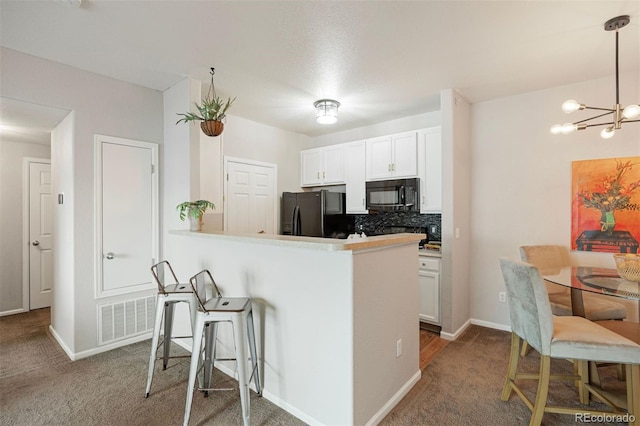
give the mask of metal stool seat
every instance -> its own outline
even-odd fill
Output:
[[[184,426],[188,425],[193,397],[196,376],[203,375],[201,391],[226,390],[231,389],[217,389],[211,388],[211,376],[215,360],[230,360],[215,357],[215,350],[217,334],[217,325],[221,322],[231,322],[234,337],[242,413],[244,425],[249,425],[250,417],[250,399],[249,386],[253,378],[257,394],[262,395],[262,390],[259,376],[251,298],[232,298],[222,297],[209,271],[205,269],[191,278],[190,282],[198,304],[198,309],[195,320],[194,335],[184,420]],[[248,341],[251,365],[250,375],[247,369],[247,343]],[[203,336],[205,341],[204,357],[202,345]]]
[[[180,284],[169,262],[164,260],[152,266],[151,271],[158,286],[158,291],[156,303],[156,311],[149,363],[148,376],[145,397],[149,397],[156,359],[163,359],[163,370],[166,370],[169,359],[176,358],[186,358],[190,355],[178,356],[170,356],[171,338],[190,338],[193,336],[172,336],[173,322],[173,318],[176,304],[182,302],[189,304],[191,328],[193,332],[194,317],[197,307],[192,288],[189,284]],[[159,343],[163,317],[164,317],[164,327],[163,340]],[[161,345],[163,348],[163,353],[162,357],[157,357],[157,352]]]

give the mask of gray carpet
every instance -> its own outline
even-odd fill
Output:
[[[384,420],[381,425],[529,425],[530,411],[516,394],[512,393],[510,400],[504,403],[500,398],[508,363],[511,333],[472,325],[459,339],[448,344],[425,369],[421,380]],[[577,389],[571,381],[553,381],[550,387],[548,404],[583,407],[579,402]],[[624,391],[624,384],[617,380],[615,366],[599,368],[604,387]],[[525,359],[521,358],[519,372],[538,372],[539,355],[532,349]],[[576,425],[572,415],[544,414],[542,425]],[[572,374],[573,365],[565,360],[552,360],[552,373]],[[531,401],[535,398],[537,381],[527,380],[519,383]],[[607,409],[605,405],[591,402],[591,409]],[[589,425],[610,425],[618,423],[594,423]]]
[[[21,315],[0,318],[0,425],[176,425],[182,423],[188,367],[188,359],[174,360],[166,371],[156,368],[151,396],[144,399],[148,358],[149,340],[74,362],[69,361],[43,324],[19,333],[13,331],[20,322]],[[507,403],[499,400],[508,356],[510,339],[509,333],[473,326],[461,338],[448,344],[423,373],[423,377],[394,410],[383,420],[382,425],[527,425],[530,412],[514,394]],[[191,425],[241,425],[239,396],[237,392],[216,392],[206,399],[199,393],[194,396]],[[251,393],[252,425],[302,425],[299,420],[266,400]],[[553,385],[550,399],[551,403],[569,403],[578,397],[575,388],[569,383],[560,382]],[[572,416],[545,414],[543,425],[575,425]],[[572,365],[564,360],[552,363],[554,371],[571,372]],[[524,362],[531,372],[536,370],[537,354],[531,352]],[[224,374],[217,372],[216,379],[229,381]],[[535,381],[529,387],[531,396],[535,391]]]
[[[183,420],[189,364],[188,358],[171,360],[167,370],[161,371],[161,362],[157,362],[150,398],[144,399],[150,343],[146,341],[73,362],[69,360],[50,334],[46,326],[41,326],[31,332],[21,335],[11,335],[5,317],[0,319],[0,425],[179,425]],[[194,395],[190,425],[242,425],[238,392],[214,392],[206,399],[200,392]],[[251,425],[304,425],[298,419],[252,392],[251,397]],[[217,371],[213,378],[222,386],[233,387],[236,383]],[[174,345],[176,355],[188,353]]]

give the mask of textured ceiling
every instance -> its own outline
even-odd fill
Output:
[[[614,33],[604,31],[603,22],[617,15],[631,14],[631,24],[620,32],[621,71],[640,70],[640,2],[636,0],[620,1],[189,1],[82,1],[79,7],[66,6],[67,1],[0,1],[0,44],[12,49],[162,91],[189,75],[208,83],[210,66],[216,67],[215,84],[218,95],[238,97],[231,114],[312,136],[320,135],[439,109],[439,90],[454,87],[472,103],[611,75],[614,71]],[[341,101],[338,124],[329,126],[315,123],[313,101],[327,97]],[[625,102],[638,102],[638,93]]]

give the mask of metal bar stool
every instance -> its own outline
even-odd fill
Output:
[[[194,319],[197,309],[197,305],[190,284],[180,284],[169,262],[165,260],[156,264],[151,267],[152,274],[158,286],[155,321],[152,339],[151,352],[149,360],[148,378],[146,388],[145,397],[149,397],[156,359],[163,359],[163,370],[166,370],[169,358],[185,358],[190,355],[178,356],[170,356],[170,348],[172,338],[189,338],[193,336],[172,336],[173,320],[174,312],[176,304],[182,302],[188,303],[190,311],[190,318],[192,333],[193,331]],[[164,331],[163,340],[159,343],[161,329],[163,317],[164,317]],[[162,357],[157,357],[157,352],[161,345],[163,349]]]
[[[234,336],[237,368],[243,420],[245,426],[249,425],[250,419],[250,396],[249,387],[252,377],[258,394],[262,395],[262,390],[259,376],[251,298],[232,298],[222,297],[209,271],[205,269],[191,278],[190,282],[198,304],[198,309],[195,321],[194,335],[184,420],[184,426],[188,425],[193,396],[196,377],[204,373],[203,387],[199,389],[207,395],[209,391],[230,389],[215,389],[210,387],[211,375],[215,360],[224,360],[215,358],[215,345],[217,330],[217,323],[222,322],[231,322]],[[247,341],[249,345],[251,365],[250,375],[247,369]],[[204,357],[202,357],[202,340],[203,334],[205,339]]]

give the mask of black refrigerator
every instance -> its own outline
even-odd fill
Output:
[[[354,229],[354,217],[345,214],[345,194],[323,190],[322,191],[291,193],[293,192],[283,192],[282,197],[281,220],[281,234],[286,235],[309,236],[315,237],[346,238]]]

